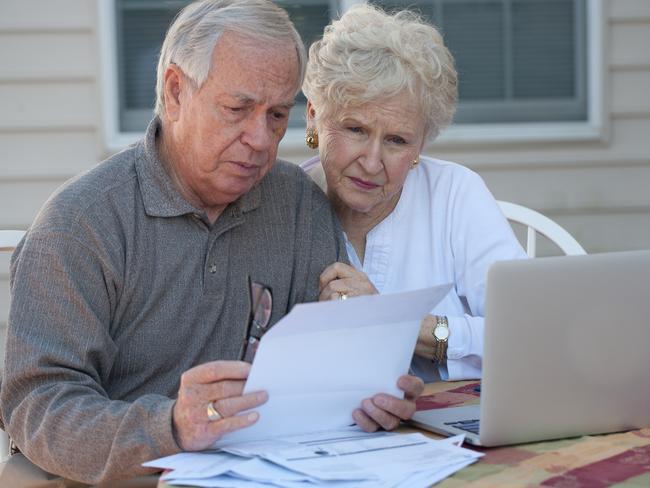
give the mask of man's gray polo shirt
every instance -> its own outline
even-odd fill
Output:
[[[198,364],[217,359],[237,359],[243,343],[249,310],[247,277],[273,288],[272,324],[298,303],[318,299],[318,276],[327,265],[346,258],[340,230],[325,196],[294,164],[278,162],[258,186],[226,209],[212,227],[204,214],[181,198],[155,155],[156,120],[149,127],[145,139],[66,184],[44,206],[12,260],[11,278],[12,296],[0,407],[7,430],[26,456],[50,472],[86,482],[141,474],[140,462],[178,451],[171,429],[171,412],[181,373]]]

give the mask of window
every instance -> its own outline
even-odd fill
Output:
[[[442,135],[444,140],[465,143],[472,140],[531,140],[596,138],[601,136],[602,120],[600,100],[602,61],[600,51],[600,3],[583,0],[372,0],[388,10],[414,8],[441,30],[457,64],[460,100],[454,127]],[[110,146],[118,148],[140,136],[152,115],[157,58],[166,29],[178,11],[191,1],[187,0],[114,0],[101,3],[106,55],[105,113]],[[278,4],[287,9],[307,46],[320,36],[326,24],[343,9],[362,0],[277,0]],[[297,147],[303,137],[305,101],[301,94],[291,115],[288,134],[283,142],[284,147]]]
[[[577,121],[587,121],[586,32],[585,0],[456,0],[386,1],[379,0],[378,4],[389,10],[405,8],[413,8],[442,31],[447,45],[455,58],[459,77],[459,106],[455,121],[459,123],[479,123]]]
[[[119,113],[119,132],[142,132],[151,118],[155,99],[155,85],[158,56],[166,30],[178,11],[191,2],[187,0],[115,0],[115,28],[116,34]],[[338,9],[328,0],[283,0],[275,2],[286,9],[307,46],[321,35],[331,16]],[[290,125],[301,128],[304,124],[305,99],[301,95],[291,113]]]

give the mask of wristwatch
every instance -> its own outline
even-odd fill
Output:
[[[436,323],[433,328],[432,333],[434,339],[433,350],[433,356],[432,361],[439,364],[445,362],[447,357],[447,349],[450,332],[447,317],[436,315]]]

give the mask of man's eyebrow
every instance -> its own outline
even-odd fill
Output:
[[[232,95],[233,98],[237,99],[240,103],[248,105],[248,104],[252,104],[256,103],[256,99],[248,95],[240,93],[237,93]]]
[[[234,97],[240,103],[244,105],[252,105],[260,102],[253,97],[249,95],[241,93],[236,93],[230,96]],[[275,107],[283,108],[289,110],[295,106],[295,100],[291,100],[291,101],[279,104]]]
[[[277,105],[282,108],[285,108],[289,110],[295,106],[295,101],[285,103]]]

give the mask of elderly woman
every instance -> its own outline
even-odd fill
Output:
[[[306,145],[319,149],[319,155],[301,164],[317,181],[324,171],[327,193],[346,234],[347,249],[352,267],[339,262],[326,269],[321,276],[321,300],[371,293],[390,293],[452,282],[452,291],[422,322],[411,371],[426,381],[441,379],[457,380],[480,377],[483,345],[485,284],[488,267],[496,261],[526,257],[491,193],[477,174],[455,163],[425,157],[420,154],[426,142],[431,141],[451,122],[457,99],[457,76],[452,58],[437,30],[406,10],[391,16],[370,5],[355,6],[326,28],[322,39],[311,46],[303,90],[308,99]]]

